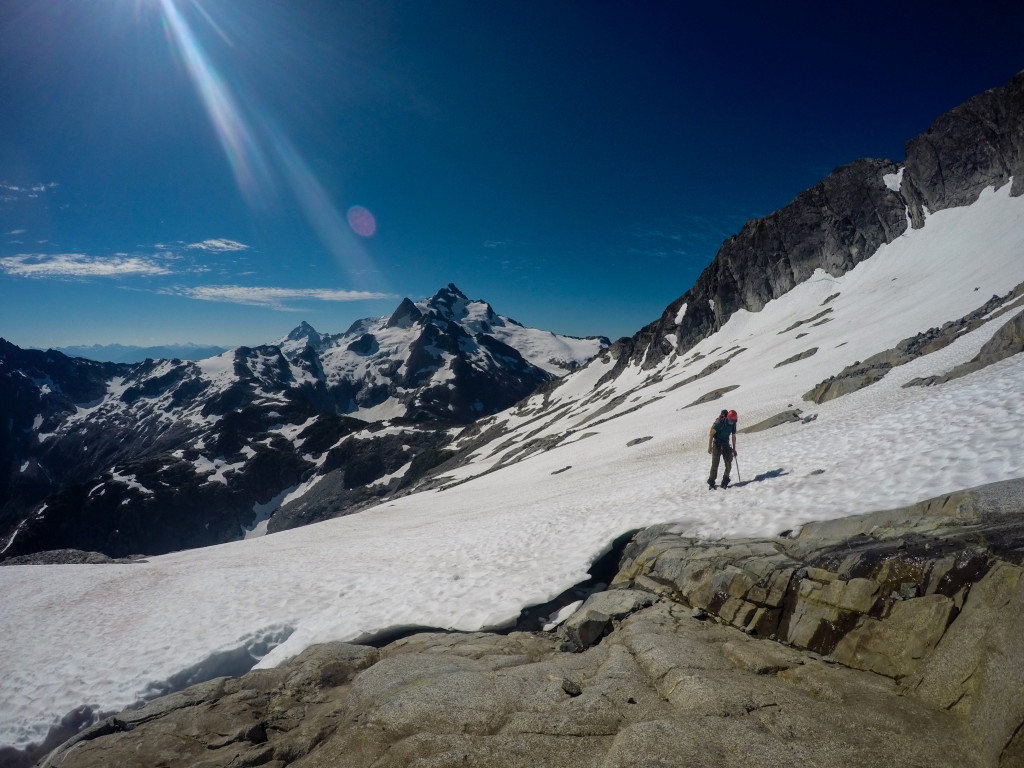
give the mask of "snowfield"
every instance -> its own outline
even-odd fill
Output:
[[[933,387],[901,387],[912,378],[942,373],[969,359],[1019,308],[987,323],[943,349],[890,371],[879,383],[819,406],[802,400],[802,394],[842,369],[917,333],[961,317],[1024,281],[1024,197],[1010,198],[1009,186],[985,192],[975,205],[931,214],[922,230],[910,231],[840,278],[820,273],[757,313],[739,312],[716,335],[653,371],[632,370],[595,393],[593,386],[611,364],[598,362],[570,377],[547,400],[535,395],[524,409],[490,418],[515,430],[483,449],[441,489],[415,494],[348,517],[268,536],[163,556],[133,565],[0,567],[0,744],[21,747],[40,741],[62,716],[83,704],[108,713],[136,702],[146,691],[217,652],[281,642],[258,664],[271,667],[311,644],[331,640],[360,641],[389,628],[419,626],[472,630],[509,624],[526,605],[546,602],[587,577],[588,567],[620,533],[650,524],[673,521],[699,536],[773,535],[811,521],[899,506],[962,488],[1024,476],[1024,355],[1017,355],[966,377]],[[738,437],[739,471],[730,490],[707,491],[707,430],[722,407],[739,410],[741,428],[795,407],[812,419]],[[673,387],[725,355],[730,361],[709,376]],[[530,441],[574,432],[556,448],[539,451]],[[687,407],[709,391],[736,386],[720,400]],[[814,347],[817,352],[796,362],[777,365]],[[520,449],[519,459],[490,472]]]

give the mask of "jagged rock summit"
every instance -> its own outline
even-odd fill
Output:
[[[1024,109],[1024,75],[1021,71],[1004,86],[984,92],[935,119],[927,131],[907,141],[903,164],[883,159],[861,159],[835,169],[827,178],[797,196],[790,204],[764,218],[748,221],[738,234],[728,238],[692,288],[669,305],[661,317],[628,340],[617,342],[611,352],[624,366],[631,362],[650,369],[670,355],[680,355],[721,328],[739,309],[755,312],[820,271],[835,277],[845,273],[911,228],[921,229],[929,213],[974,203],[985,188],[999,189],[1012,180],[1010,195],[1024,194],[1024,131],[1020,125]]]
[[[471,300],[451,283],[429,298],[415,303],[406,297],[389,317],[356,321],[343,335],[321,335],[305,322],[277,344],[291,363],[305,370],[331,398],[338,411],[370,421],[391,418],[433,419],[464,423],[484,415],[495,413],[531,393],[542,383],[575,369],[606,346],[608,340],[597,337],[578,339],[529,328],[498,314],[485,301]]]

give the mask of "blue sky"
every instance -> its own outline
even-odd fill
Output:
[[[679,2],[405,0],[336,2],[316,0],[3,0],[0,11],[0,336],[26,348],[101,343],[255,345],[277,339],[304,319],[325,332],[343,332],[356,318],[389,314],[404,296],[421,299],[450,282],[527,325],[575,335],[631,335],[689,288],[723,241],[747,220],[776,210],[836,167],[863,155],[903,160],[903,144],[944,111],[986,89],[1002,85],[1023,67],[1024,9],[1005,2],[948,5],[928,3],[732,4],[712,8]]]

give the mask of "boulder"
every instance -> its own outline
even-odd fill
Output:
[[[972,587],[959,617],[942,637],[937,646],[915,673],[903,682],[905,690],[932,706],[957,713],[966,720],[971,740],[991,765],[1024,765],[1024,638],[1024,568],[1006,563],[999,563]]]
[[[612,628],[613,622],[618,621],[641,608],[651,605],[657,598],[649,592],[629,589],[617,589],[592,594],[562,625],[560,632],[565,641],[564,649],[574,652],[579,652],[585,650],[594,644]]]

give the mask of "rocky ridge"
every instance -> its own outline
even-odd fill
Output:
[[[762,540],[696,541],[671,523],[641,531],[626,548],[612,588],[593,595],[556,631],[495,633],[420,633],[377,648],[337,643],[315,646],[278,668],[214,680],[106,719],[62,745],[40,763],[43,768],[105,766],[122,762],[172,766],[455,766],[619,766],[692,765],[738,766],[848,765],[1010,768],[1024,761],[1024,517],[1024,481],[1016,480],[944,496],[911,507],[807,525],[799,532]]]
[[[681,355],[720,328],[739,308],[755,312],[820,270],[838,277],[911,228],[922,228],[928,213],[973,203],[984,188],[1012,183],[1011,195],[1024,194],[1024,75],[1021,71],[1004,86],[982,93],[937,118],[925,133],[908,140],[903,164],[881,159],[861,159],[835,169],[827,178],[797,196],[790,204],[764,218],[748,221],[737,235],[728,238],[692,288],[669,305],[660,318],[628,339],[621,339],[606,353],[618,362],[613,377],[630,364],[652,369],[668,356]]]

